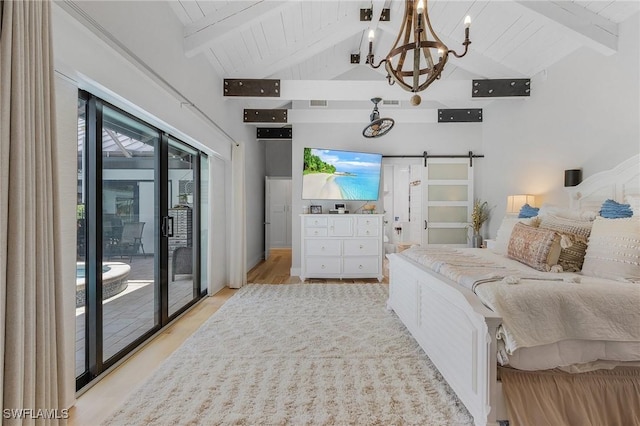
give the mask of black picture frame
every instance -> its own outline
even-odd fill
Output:
[[[310,208],[310,213],[313,214],[322,214],[322,206],[320,205],[311,205]]]

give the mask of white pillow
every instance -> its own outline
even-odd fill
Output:
[[[599,218],[595,220],[591,232],[582,269],[583,275],[613,279],[640,283],[640,218],[633,218],[609,219]]]
[[[545,216],[549,215],[568,219],[577,220],[594,220],[598,216],[598,212],[593,211],[589,210],[579,210],[577,209],[573,210],[561,207],[546,203],[544,203],[540,208],[538,216]]]
[[[507,255],[509,242],[514,226],[518,223],[522,223],[531,226],[538,221],[536,218],[519,218],[511,216],[505,216],[502,221],[497,233],[494,246],[490,249],[495,253],[505,255]]]
[[[625,198],[625,203],[629,204],[631,209],[633,212],[633,216],[636,217],[640,217],[640,195],[626,195]]]

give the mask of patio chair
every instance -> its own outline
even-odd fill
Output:
[[[172,264],[171,280],[175,281],[176,274],[193,274],[193,268],[192,247],[178,247],[173,251]]]
[[[119,241],[118,241],[109,248],[110,256],[120,256],[120,258],[128,256],[131,263],[132,257],[142,250],[143,255],[145,254],[142,239],[142,233],[144,228],[145,222],[132,222],[123,224],[122,236]]]

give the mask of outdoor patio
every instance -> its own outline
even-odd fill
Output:
[[[128,279],[128,286],[123,292],[103,301],[103,341],[104,360],[108,359],[154,326],[154,294],[153,277],[154,257],[137,256],[132,258],[130,265],[131,269]],[[177,275],[175,281],[169,283],[169,314],[172,314],[193,299],[193,283],[191,275]],[[85,349],[85,306],[76,308],[76,377],[84,371]]]

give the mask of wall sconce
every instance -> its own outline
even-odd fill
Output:
[[[527,195],[509,195],[507,198],[507,206],[506,210],[507,214],[519,214],[522,207],[526,204],[533,206],[535,202],[535,196],[526,194]]]
[[[564,187],[570,187],[575,186],[581,183],[582,177],[582,169],[570,169],[564,171]]]

